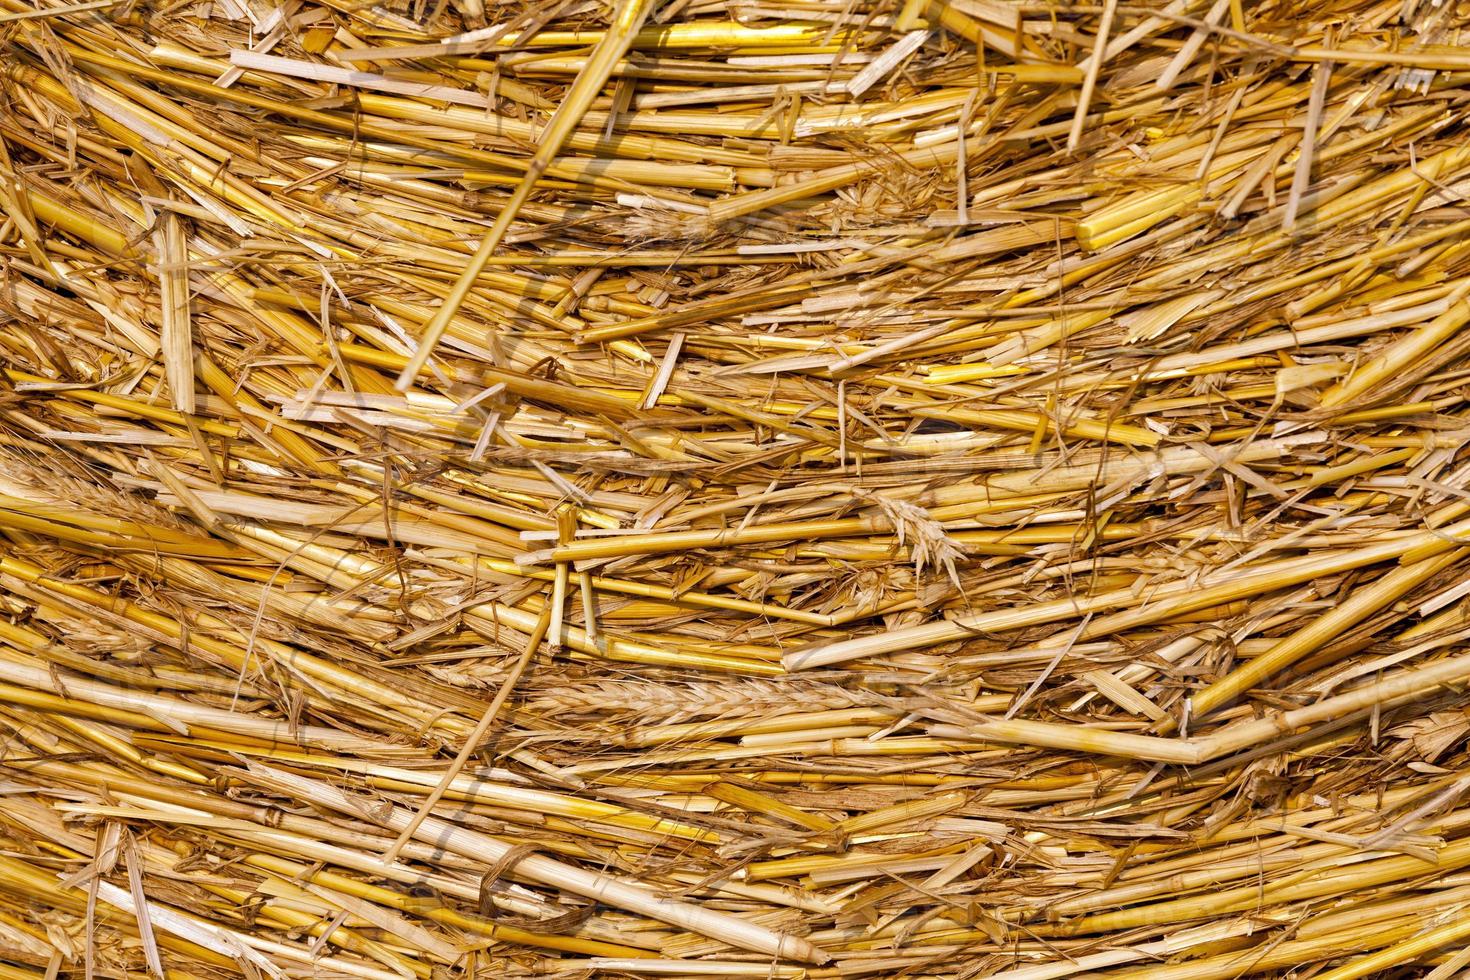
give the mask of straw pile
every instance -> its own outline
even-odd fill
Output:
[[[201,0],[0,0],[0,980],[82,976],[427,978],[541,975],[1022,978],[1451,977],[1470,963],[1470,653],[1470,331],[1470,11],[1454,0],[1161,0],[1093,5],[981,0],[510,1]]]

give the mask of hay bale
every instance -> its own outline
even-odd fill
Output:
[[[1320,979],[1454,974],[1466,966],[1470,590],[1470,339],[1468,13],[1456,2],[1044,4],[999,0],[774,3],[186,2],[0,3],[0,980],[78,976],[435,978],[457,976],[1225,978],[1307,969]]]

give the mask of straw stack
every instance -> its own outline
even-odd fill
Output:
[[[0,0],[0,978],[475,978],[508,976],[1050,978],[1453,977],[1470,967],[1470,330],[1470,9],[1456,0],[1104,0],[1100,5],[998,0],[633,0],[530,3],[310,0]]]

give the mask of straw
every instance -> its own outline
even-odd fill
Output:
[[[1442,2],[1022,1],[557,3],[226,1],[188,5],[0,1],[0,976],[431,980],[504,976],[1221,980],[1292,975],[1447,979],[1463,969],[1470,881],[1470,224],[1465,11]]]

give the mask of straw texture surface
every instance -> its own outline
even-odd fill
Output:
[[[0,980],[566,977],[1049,978],[1455,977],[1470,965],[1470,135],[1470,7],[1462,0],[1102,0],[548,0],[0,0]]]

